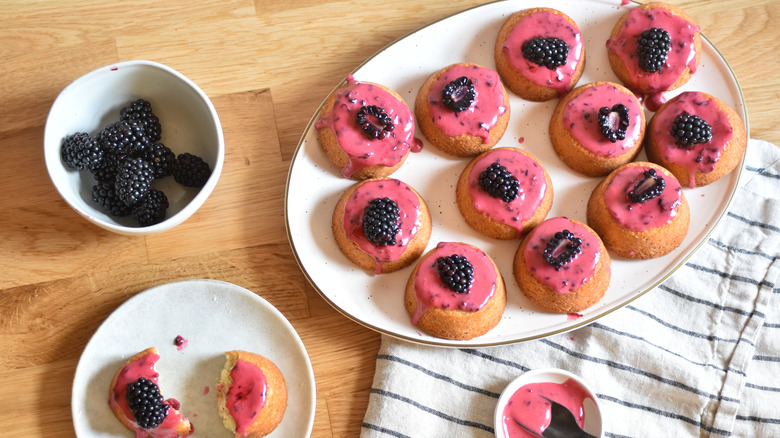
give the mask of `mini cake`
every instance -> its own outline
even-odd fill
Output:
[[[604,295],[609,285],[611,277],[611,263],[609,255],[600,238],[590,227],[578,221],[562,217],[557,217],[546,220],[531,231],[521,243],[515,255],[513,267],[514,275],[522,292],[531,302],[548,311],[558,313],[572,313],[581,311],[597,303]]]
[[[509,98],[496,71],[472,63],[459,63],[448,66],[431,75],[423,84],[418,93],[415,104],[415,113],[420,129],[425,137],[435,146],[446,153],[460,157],[474,156],[493,147],[504,134],[510,117]]]
[[[514,93],[528,101],[546,101],[561,96],[573,88],[581,77],[585,64],[585,49],[580,30],[572,19],[560,11],[549,8],[531,8],[512,14],[504,23],[499,31],[494,50],[494,54],[497,70],[505,85]]]
[[[683,92],[663,105],[650,121],[645,142],[646,153],[650,161],[660,164],[671,172],[682,185],[691,188],[707,185],[716,181],[729,173],[739,165],[746,149],[747,141],[746,130],[742,120],[735,110],[720,100],[708,94],[697,92]]]
[[[687,233],[690,216],[690,210],[682,189],[676,178],[664,168],[652,163],[634,161],[615,170],[597,186],[591,195],[587,209],[587,223],[598,233],[607,248],[615,255],[631,259],[647,259],[659,257],[669,253],[681,244]]]
[[[664,101],[663,92],[678,88],[687,82],[697,69],[701,56],[701,38],[699,28],[687,14],[675,6],[660,2],[651,2],[636,7],[630,10],[618,20],[607,43],[608,57],[613,71],[624,84],[639,96],[645,96],[645,104],[649,110],[656,111]]]
[[[645,132],[646,121],[644,111],[639,101],[633,93],[623,86],[609,82],[594,82],[574,89],[560,100],[555,109],[549,125],[550,139],[555,151],[565,164],[574,170],[588,176],[603,176],[620,166],[633,160],[640,151]]]
[[[415,124],[413,115],[401,97],[394,91],[382,85],[356,81],[350,75],[346,85],[334,91],[324,103],[320,119],[315,124],[319,142],[326,156],[340,171],[343,177],[359,180],[388,176],[397,170],[403,163],[411,150],[419,150],[420,146],[414,138]]]
[[[159,375],[154,368],[160,357],[156,349],[152,347],[138,353],[127,360],[114,376],[110,384],[108,404],[116,417],[126,428],[135,433],[137,437],[166,438],[189,436],[192,432],[192,425],[179,411],[179,402],[174,399],[164,399],[157,384]]]
[[[488,237],[505,240],[522,238],[527,231],[543,221],[551,207],[553,199],[553,187],[548,173],[538,160],[529,153],[515,148],[497,148],[483,153],[476,157],[466,166],[459,179],[456,189],[456,200],[461,213],[466,221],[472,228]]]
[[[502,317],[506,302],[506,293],[503,279],[497,267],[490,257],[478,248],[464,243],[450,242],[442,242],[422,257],[411,274],[407,283],[405,294],[405,307],[411,318],[411,322],[424,332],[435,337],[456,340],[468,340],[486,333],[498,324]]]
[[[225,352],[226,363],[216,385],[219,412],[227,429],[235,434],[235,438],[256,438],[268,435],[277,427],[282,420],[287,406],[287,390],[285,380],[280,370],[272,361],[258,354],[239,350]]]
[[[431,234],[431,217],[426,203],[416,191],[398,179],[370,179],[358,183],[349,188],[337,202],[332,219],[332,229],[337,243],[342,252],[355,264],[376,274],[394,272],[414,262],[424,251]]]

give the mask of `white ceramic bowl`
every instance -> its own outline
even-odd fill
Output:
[[[55,101],[47,118],[44,135],[44,153],[47,170],[55,187],[69,205],[86,219],[103,228],[123,234],[151,234],[169,230],[189,218],[206,200],[216,185],[223,167],[225,148],[221,124],[211,100],[195,83],[170,67],[150,61],[137,60],[122,62],[102,67],[83,75],[64,88]],[[94,136],[108,124],[119,120],[119,109],[139,98],[149,101],[162,126],[161,141],[177,155],[187,152],[199,156],[210,165],[213,173],[202,188],[185,187],[175,182],[171,176],[154,181],[153,187],[164,192],[170,201],[165,220],[152,226],[141,227],[132,216],[115,217],[102,210],[92,199],[91,190],[95,182],[90,172],[70,169],[62,160],[60,150],[62,139],[71,133],[84,132]]]
[[[527,384],[536,383],[553,383],[560,384],[570,379],[580,384],[588,396],[583,403],[584,411],[584,430],[589,433],[598,437],[603,437],[603,420],[598,399],[593,391],[583,379],[573,373],[560,369],[548,368],[528,371],[514,379],[504,390],[498,400],[494,415],[494,430],[497,438],[509,438],[504,434],[503,421],[503,411],[509,400],[516,391]]]

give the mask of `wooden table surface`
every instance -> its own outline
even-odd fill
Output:
[[[0,2],[0,152],[0,409],[0,437],[74,437],[70,406],[73,375],[85,345],[101,323],[127,299],[152,286],[182,279],[201,278],[224,280],[256,292],[280,310],[298,331],[309,353],[316,377],[317,397],[313,437],[357,437],[368,400],[380,335],[348,320],[328,305],[301,275],[286,238],[283,210],[285,182],[290,161],[305,126],[329,91],[365,59],[388,44],[422,26],[483,2],[471,0],[389,0],[379,3],[350,0],[140,0],[119,2],[104,0],[7,0]],[[169,232],[145,237],[125,236],[102,230],[78,216],[57,194],[46,173],[41,142],[48,110],[61,89],[77,77],[97,67],[129,59],[148,59],[166,64],[188,76],[211,97],[223,123],[227,152],[221,181],[203,207],[185,223]],[[741,82],[747,103],[751,136],[779,143],[780,39],[780,1],[671,0],[697,19],[705,35],[720,49]],[[517,1],[519,10],[531,2]]]

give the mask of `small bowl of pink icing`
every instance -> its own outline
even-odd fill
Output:
[[[579,424],[587,433],[602,438],[604,429],[599,401],[594,392],[583,379],[573,373],[560,369],[548,368],[528,371],[519,376],[509,383],[500,396],[494,414],[494,430],[497,438],[514,438],[539,437],[550,424],[551,408],[549,400],[553,400],[565,406],[573,413]]]

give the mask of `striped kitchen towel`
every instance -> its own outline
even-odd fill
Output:
[[[780,286],[780,148],[764,141],[750,140],[742,182],[729,211],[706,244],[666,282],[630,304],[581,329],[535,341],[491,348],[441,348],[418,345],[383,335],[368,407],[362,427],[361,437],[493,437],[493,413],[499,394],[510,381],[527,370],[550,367],[566,369],[584,378],[595,390],[602,406],[607,437],[703,437],[707,436],[780,437]]]

